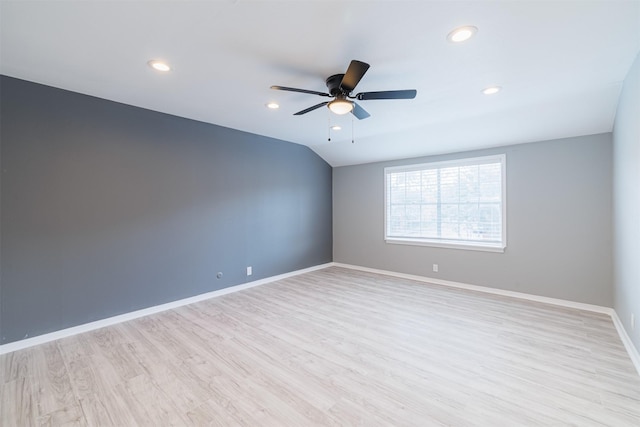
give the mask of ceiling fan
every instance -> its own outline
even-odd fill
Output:
[[[334,98],[332,101],[326,101],[315,105],[295,113],[294,115],[302,115],[326,105],[333,112],[337,114],[345,114],[351,112],[354,116],[360,120],[367,118],[371,115],[359,105],[350,99],[365,100],[388,99],[414,99],[417,93],[417,90],[402,90],[367,92],[363,92],[352,95],[350,95],[369,68],[369,64],[356,60],[352,60],[345,74],[336,74],[331,76],[326,79],[326,83],[329,93],[303,89],[279,86],[271,86],[271,89],[305,93],[317,95],[325,97]]]

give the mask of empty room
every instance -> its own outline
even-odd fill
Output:
[[[161,1],[0,1],[0,425],[7,426],[640,426],[640,0],[474,1],[275,1],[271,0]]]

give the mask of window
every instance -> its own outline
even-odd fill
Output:
[[[492,156],[441,162],[385,168],[385,240],[390,243],[412,244],[443,247],[496,251],[502,252],[506,246],[505,201],[505,155]]]

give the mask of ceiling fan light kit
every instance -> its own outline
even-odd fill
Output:
[[[364,92],[353,95],[351,94],[369,68],[369,64],[356,60],[352,60],[345,74],[336,74],[327,78],[325,82],[328,89],[329,93],[315,91],[303,89],[280,86],[271,86],[271,89],[311,94],[325,97],[334,98],[332,101],[326,101],[315,105],[293,114],[296,115],[302,115],[326,105],[333,113],[342,115],[351,112],[354,116],[360,120],[367,118],[371,115],[357,103],[349,99],[365,100],[398,99],[411,99],[415,98],[417,91],[413,89],[407,90],[382,91],[374,92]]]
[[[354,107],[353,105],[354,103],[345,99],[338,98],[333,101],[329,102],[327,106],[332,112],[339,115],[343,115],[348,113],[352,111]]]

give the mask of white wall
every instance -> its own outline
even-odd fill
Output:
[[[629,72],[624,84],[620,98],[613,131],[613,147],[614,174],[613,178],[614,210],[614,307],[635,347],[640,350],[640,150],[640,53]],[[636,315],[636,328],[632,331],[630,318],[632,313]]]
[[[333,181],[334,261],[338,262],[538,295],[609,307],[613,306],[612,275],[612,134],[602,134],[439,156],[334,168]],[[389,166],[494,154],[505,153],[507,157],[507,247],[504,253],[497,253],[388,244],[383,240],[383,168]],[[439,264],[439,273],[432,272],[433,263]]]

